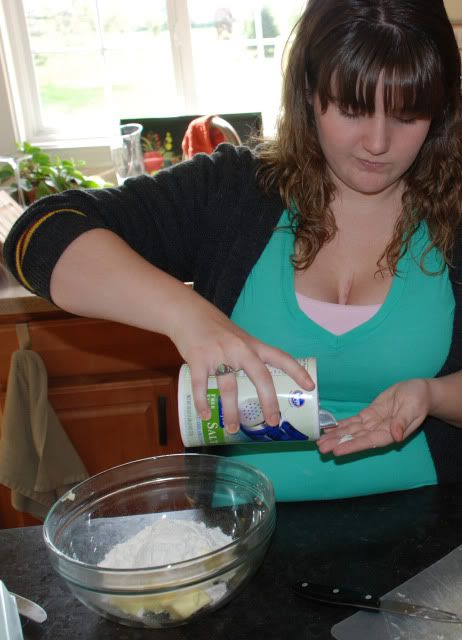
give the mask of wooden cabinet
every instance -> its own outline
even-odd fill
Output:
[[[49,381],[49,399],[69,437],[90,475],[135,459],[184,451],[179,431],[177,401],[177,379],[182,360],[172,342],[164,336],[115,323],[75,317],[60,311],[46,318],[36,315],[25,317],[4,318],[0,325],[0,409],[3,410],[11,355],[19,347],[17,323],[22,324],[22,335],[26,331],[32,349],[40,355],[47,369]],[[0,527],[24,526],[39,523],[31,517],[14,511],[9,502],[9,490],[0,486]]]
[[[83,461],[90,475],[120,464],[141,458],[177,452],[183,449],[179,431],[177,405],[177,377],[174,372],[170,375],[162,372],[143,371],[130,374],[117,374],[51,381],[49,387],[49,399],[70,439]]]

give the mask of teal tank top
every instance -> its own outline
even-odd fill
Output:
[[[422,225],[412,239],[410,250],[399,260],[398,270],[385,301],[376,314],[365,323],[341,335],[334,335],[310,319],[298,306],[294,286],[294,271],[290,261],[294,248],[294,234],[288,226],[288,215],[285,211],[270,241],[249,275],[231,316],[237,324],[262,341],[282,349],[296,357],[314,356],[317,360],[320,405],[340,419],[354,415],[373,401],[378,394],[396,382],[416,377],[433,377],[441,368],[447,357],[451,341],[455,302],[447,270],[438,276],[427,275],[419,267],[421,255],[429,240],[427,226]],[[278,501],[340,498],[406,489],[437,483],[437,477],[424,432],[419,430],[403,443],[337,458],[332,455],[321,455],[314,442],[247,444],[222,447],[219,452],[258,467],[272,480]],[[438,271],[442,264],[441,253],[433,248],[426,257],[424,265],[429,272]]]

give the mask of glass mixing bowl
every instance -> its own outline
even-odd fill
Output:
[[[228,602],[253,574],[261,563],[275,527],[276,513],[273,487],[267,477],[254,467],[224,457],[204,454],[185,453],[142,459],[107,470],[82,482],[62,496],[53,506],[47,516],[43,528],[45,541],[52,565],[78,599],[99,615],[128,626],[162,628],[183,624]],[[203,523],[208,529],[217,527],[227,536],[225,545],[196,557],[168,564],[130,568],[100,566],[109,551],[146,528],[165,518]]]

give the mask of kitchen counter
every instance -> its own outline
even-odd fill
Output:
[[[0,263],[0,325],[11,322],[19,322],[31,320],[36,320],[48,318],[58,318],[70,316],[46,300],[35,295],[20,285],[6,269]]]
[[[175,640],[229,639],[236,640],[260,639],[271,640],[322,640],[331,638],[330,630],[333,625],[354,613],[354,609],[311,603],[293,595],[288,585],[294,581],[306,578],[319,582],[336,583],[383,593],[390,591],[458,547],[462,540],[462,484],[449,487],[428,487],[409,491],[345,500],[304,503],[282,503],[277,506],[277,527],[269,550],[262,566],[249,584],[227,605],[191,624],[167,630],[147,630],[124,627],[105,620],[88,610],[71,595],[64,583],[54,572],[49,562],[40,527],[0,530],[0,577],[10,590],[35,600],[47,610],[48,620],[42,625],[24,621],[25,640]]]

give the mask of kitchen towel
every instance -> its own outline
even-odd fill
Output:
[[[190,159],[196,154],[200,152],[211,154],[218,144],[225,141],[225,136],[220,130],[213,126],[212,121],[215,116],[209,115],[196,118],[190,122],[182,142],[183,155],[184,159]]]
[[[29,513],[43,521],[50,507],[60,496],[77,483],[89,477],[88,473],[69,439],[48,399],[48,378],[45,364],[38,353],[30,349],[21,349],[13,353],[10,366],[0,442],[0,483],[10,488],[12,505],[16,510]]]

